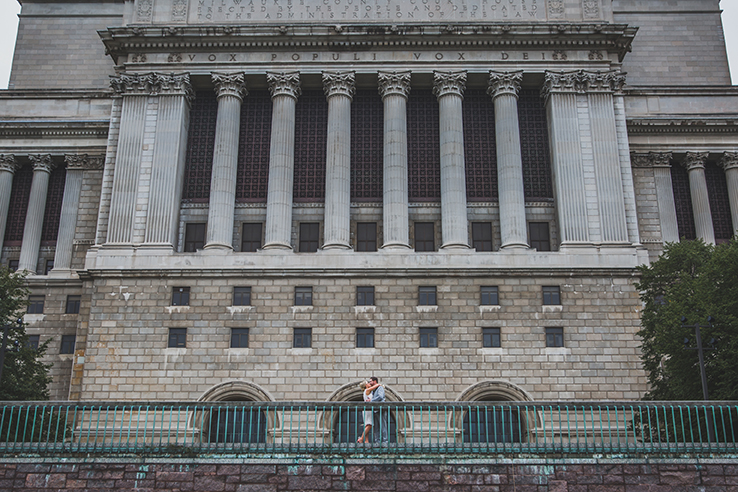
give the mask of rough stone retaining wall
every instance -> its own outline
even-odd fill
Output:
[[[117,491],[275,492],[284,491],[353,491],[376,490],[418,492],[452,491],[477,492],[728,492],[738,490],[738,460],[587,460],[471,460],[467,462],[421,463],[348,460],[314,460],[310,463],[289,460],[266,462],[249,462],[242,460],[131,459],[127,462],[116,459],[39,459],[34,462],[28,459],[0,459],[0,491],[100,491],[113,489]]]

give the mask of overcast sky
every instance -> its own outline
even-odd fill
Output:
[[[16,0],[0,0],[0,89],[7,88],[18,21],[17,15],[20,10],[20,6]],[[738,0],[721,0],[721,6],[723,10],[723,24],[725,28],[725,34],[728,53],[730,61],[733,84],[738,86]]]

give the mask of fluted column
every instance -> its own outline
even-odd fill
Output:
[[[350,171],[351,131],[351,104],[355,89],[355,72],[323,72],[324,91],[328,101],[327,145],[324,232],[325,241],[322,249],[350,249],[350,196],[351,192]]]
[[[410,89],[410,71],[395,72],[378,72],[379,92],[382,98],[384,107],[383,208],[383,249],[409,249],[408,186],[408,161],[406,104]]]
[[[688,170],[691,196],[695,225],[696,233],[697,237],[703,239],[706,243],[715,244],[715,239],[705,173],[705,164],[708,157],[709,153],[687,152],[686,157],[682,164]]]
[[[670,152],[662,153],[651,152],[647,154],[641,154],[635,153],[631,154],[632,167],[641,168],[652,168],[654,177],[662,241],[665,243],[679,241],[679,234],[671,174],[671,163],[672,155]]]
[[[14,155],[10,154],[2,154],[0,157],[0,253],[1,253],[7,221],[14,174],[18,167]]]
[[[726,152],[721,159],[720,166],[725,170],[728,191],[731,214],[733,230],[734,235],[738,234],[738,152]]]
[[[291,239],[293,188],[295,125],[295,112],[297,99],[301,93],[299,72],[277,73],[267,72],[267,79],[273,103],[267,202],[267,211],[264,249],[291,249]]]
[[[244,97],[247,93],[243,73],[223,74],[213,73],[212,78],[217,96],[218,108],[216,124],[207,231],[207,240],[204,248],[232,250],[235,204],[238,150],[241,106]]]
[[[150,246],[155,245],[169,249],[173,249],[177,239],[179,223],[179,211],[184,174],[190,105],[194,94],[190,84],[189,74],[157,74],[160,86],[158,110],[154,144],[154,149],[144,243]]]
[[[35,273],[37,268],[39,251],[41,239],[48,187],[50,175],[55,166],[49,154],[44,155],[30,155],[29,158],[32,162],[34,171],[25,223],[18,270],[25,270]]]
[[[492,97],[494,105],[497,158],[498,189],[501,236],[501,248],[528,248],[522,163],[522,156],[517,102],[523,72],[490,72],[489,86],[487,92]]]
[[[469,249],[464,150],[462,101],[466,82],[466,71],[450,72],[434,72],[434,84],[433,91],[438,100],[439,110],[440,161],[441,181],[442,232],[442,249]]]

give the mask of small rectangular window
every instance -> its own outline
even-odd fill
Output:
[[[438,337],[437,328],[420,328],[420,348],[433,348],[438,347]]]
[[[261,249],[262,231],[262,223],[244,223],[242,229],[242,235],[241,252],[257,252],[260,247]]]
[[[169,328],[168,348],[186,348],[186,338],[187,328]]]
[[[361,306],[371,306],[375,304],[375,288],[372,286],[357,286],[356,305]]]
[[[359,222],[357,225],[357,251],[373,252],[377,250],[377,237],[376,230],[378,225],[374,222]]]
[[[418,300],[418,305],[427,305],[431,306],[437,304],[436,286],[423,286],[419,287]]]
[[[499,305],[499,301],[498,286],[482,286],[480,293],[480,305]]]
[[[356,333],[356,348],[374,348],[374,328],[357,328]]]
[[[295,328],[293,338],[293,348],[311,348],[311,336],[312,328]]]
[[[251,305],[251,287],[234,287],[233,296],[233,306],[247,306]]]
[[[19,264],[19,260],[15,259],[17,260],[9,260],[8,265],[8,269],[12,272],[16,272],[18,268]]]
[[[188,306],[190,299],[190,287],[174,287],[172,290],[172,299],[171,306]]]
[[[530,247],[539,251],[551,251],[549,231],[549,224],[546,222],[529,222],[529,233]]]
[[[67,296],[65,312],[67,314],[78,314],[80,309],[81,296],[77,295],[70,295]]]
[[[231,333],[231,341],[230,348],[248,348],[249,328],[232,328]]]
[[[54,268],[54,260],[52,259],[48,260],[46,260],[45,263],[44,275],[48,275],[50,271]]]
[[[185,241],[184,252],[195,252],[204,248],[206,236],[206,223],[187,223],[185,227]]]
[[[27,314],[41,314],[44,312],[44,308],[45,296],[41,295],[33,295],[29,297],[29,304],[27,310]]]
[[[62,335],[61,341],[60,354],[73,354],[75,349],[76,335]]]
[[[312,287],[295,287],[295,293],[294,306],[311,306],[313,302],[312,301]]]
[[[435,251],[434,234],[434,222],[415,222],[415,252],[428,252]]]
[[[558,286],[543,286],[542,290],[543,296],[543,305],[561,305],[560,290]]]
[[[563,328],[553,327],[545,327],[546,339],[546,347],[564,347]]]
[[[300,223],[299,252],[317,252],[319,244],[319,223]]]
[[[490,223],[484,222],[472,222],[472,244],[476,251],[492,251],[492,228]]]
[[[40,342],[40,335],[28,335],[26,345],[29,348],[33,350],[37,350],[39,348]]]
[[[485,327],[482,329],[483,333],[483,347],[488,348],[494,348],[501,347],[501,335],[500,337],[501,329],[498,327]]]

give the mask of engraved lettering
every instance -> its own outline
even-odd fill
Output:
[[[416,60],[420,58],[421,54],[422,53],[413,53],[413,55]]]
[[[211,62],[216,60],[217,58],[218,57],[214,54],[211,54],[208,56],[208,60],[211,61]]]
[[[458,60],[466,60],[464,56],[465,56],[465,53],[458,53]]]
[[[505,60],[509,59],[509,54],[505,52],[502,52],[501,54],[502,60]]]
[[[236,61],[236,54],[230,54],[230,60],[228,61]]]

